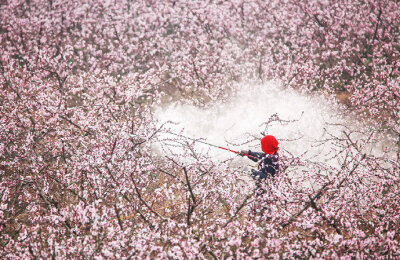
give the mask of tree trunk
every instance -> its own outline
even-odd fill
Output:
[[[397,153],[397,159],[399,164],[400,162],[400,135],[399,133],[397,144],[397,150],[398,148]]]

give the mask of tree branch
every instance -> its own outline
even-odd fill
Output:
[[[251,198],[254,194],[254,192],[250,194],[245,197],[245,198],[240,205],[236,210],[235,212],[231,217],[223,226],[223,228],[224,228],[231,222],[235,219],[237,215],[240,211],[246,204],[246,203],[250,197]]]
[[[158,213],[149,205],[148,204],[142,197],[140,192],[133,177],[134,176],[130,176],[133,178],[131,178],[134,185],[134,187],[140,201],[153,213],[157,216],[164,220],[166,220],[166,218],[165,218]]]
[[[193,204],[192,206],[191,201],[189,197],[188,200],[188,206],[187,219],[187,223],[189,227],[191,224],[190,220],[191,216],[194,211],[195,207],[197,206],[196,203],[196,199],[193,192],[188,176],[187,172],[186,167],[183,167],[183,169],[185,176],[186,182],[186,186],[187,186],[190,193],[191,198],[193,202]]]

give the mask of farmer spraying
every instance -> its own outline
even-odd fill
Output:
[[[207,145],[213,147],[235,153],[241,156],[246,156],[250,159],[255,162],[259,162],[258,167],[258,171],[253,170],[252,173],[253,178],[259,180],[263,180],[269,177],[274,177],[279,171],[279,162],[278,147],[279,143],[274,136],[270,135],[264,136],[261,140],[261,146],[263,153],[255,152],[243,150],[239,152],[228,148],[216,145],[197,139],[192,138],[178,134],[170,132],[168,133],[182,138],[183,138]]]
[[[249,150],[247,151],[244,150],[238,153],[238,154],[242,156],[246,156],[253,161],[258,162],[258,170],[252,169],[252,176],[256,181],[257,190],[256,195],[256,200],[252,208],[253,215],[267,216],[266,220],[270,219],[271,210],[268,208],[267,203],[263,195],[266,191],[262,184],[263,180],[274,177],[278,174],[279,170],[279,161],[278,146],[279,144],[275,137],[271,135],[266,135],[261,140],[261,148],[263,152],[253,152]]]
[[[278,147],[279,143],[274,136],[270,135],[265,135],[261,140],[261,148],[263,152],[255,152],[243,150],[238,155],[244,156],[248,156],[252,161],[259,162],[258,166],[258,170],[252,170],[252,177],[259,182],[269,177],[274,177],[279,171],[279,156],[278,152],[279,148]]]
[[[279,163],[278,146],[279,144],[275,137],[271,135],[264,136],[261,140],[261,148],[263,152],[255,152],[243,150],[239,152],[228,148],[212,144],[205,141],[184,136],[180,134],[176,134],[170,132],[170,134],[183,138],[197,142],[216,148],[235,153],[241,156],[246,156],[253,161],[258,163],[258,170],[252,170],[252,176],[256,181],[257,190],[256,203],[254,204],[253,211],[254,215],[258,215],[260,212],[262,217],[266,211],[270,211],[263,200],[263,194],[266,194],[262,184],[263,180],[268,178],[272,178],[279,173]]]

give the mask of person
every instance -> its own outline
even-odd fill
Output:
[[[279,143],[275,137],[271,135],[265,135],[261,140],[261,148],[263,152],[253,152],[250,150],[243,150],[239,152],[239,156],[246,156],[253,161],[258,162],[258,170],[252,170],[252,178],[258,181],[261,181],[269,177],[274,177],[278,174],[279,170],[279,153],[278,155],[279,146],[278,148]]]
[[[257,192],[256,193],[256,200],[252,207],[252,211],[254,216],[260,215],[261,216],[265,216],[267,221],[271,219],[271,210],[267,207],[267,203],[263,195],[266,193],[262,183],[265,179],[275,177],[279,172],[279,153],[278,155],[279,146],[278,148],[279,143],[274,136],[270,135],[265,135],[261,140],[261,148],[263,152],[253,152],[250,150],[243,150],[239,152],[239,155],[246,156],[253,161],[258,162],[258,170],[252,169],[252,176],[256,181]]]

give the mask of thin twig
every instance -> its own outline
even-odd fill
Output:
[[[249,198],[250,198],[255,194],[253,193],[249,194],[248,194],[242,202],[240,206],[237,208],[235,212],[231,217],[223,226],[223,228],[224,228],[231,222],[235,219],[237,215],[240,211],[246,204]]]
[[[133,175],[132,178],[131,178],[134,185],[134,187],[140,201],[153,213],[157,216],[164,220],[166,220],[166,219],[154,210],[153,209],[142,197],[140,192],[137,186],[135,181],[134,180]]]

